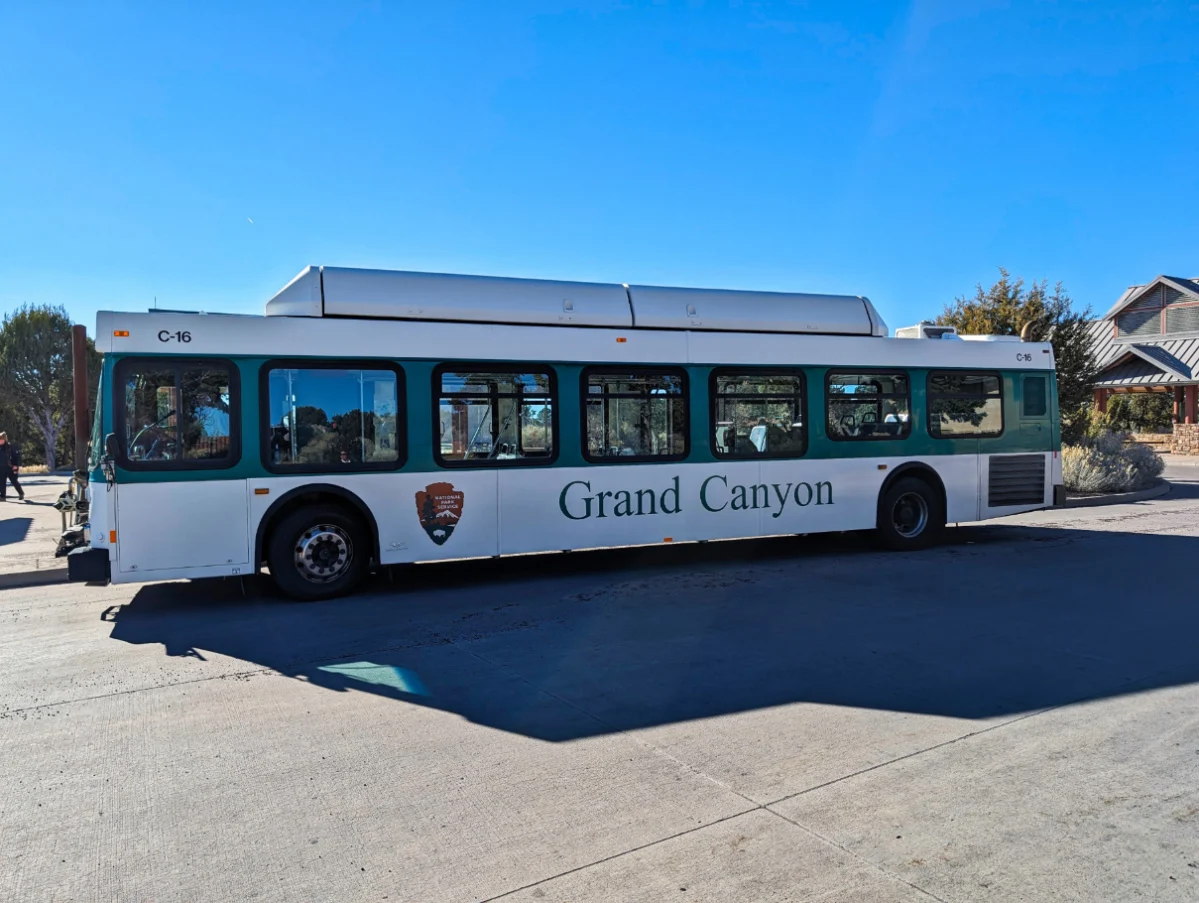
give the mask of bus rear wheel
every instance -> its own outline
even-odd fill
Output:
[[[369,547],[366,531],[359,520],[337,505],[312,505],[297,510],[286,516],[271,533],[267,557],[272,577],[281,591],[293,599],[304,601],[317,601],[347,594],[357,586],[366,574],[369,562]]]
[[[895,481],[880,497],[876,532],[880,542],[884,547],[895,550],[912,550],[925,548],[935,542],[945,526],[945,514],[942,501],[938,493],[923,480],[910,477],[905,477]]]

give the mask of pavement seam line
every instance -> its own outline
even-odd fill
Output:
[[[556,874],[504,892],[500,894],[480,900],[479,903],[490,903],[555,880],[655,846],[668,841],[689,835],[757,811],[763,807],[757,806],[744,811],[730,814],[707,823],[683,830],[645,843],[560,872]]]
[[[486,899],[482,903],[498,900],[557,879],[695,832],[714,825],[758,811],[763,811],[808,834],[819,841],[840,851],[847,856],[868,866],[891,880],[898,882],[940,903],[950,902],[891,872],[881,865],[863,857],[802,824],[770,808],[771,803],[761,803],[651,743],[617,726],[550,691],[538,686],[513,668],[497,663],[474,651],[449,640],[455,646],[491,667],[505,670],[536,691],[569,707],[638,745],[751,804],[751,808],[735,814],[601,858]]]
[[[979,736],[990,733],[1035,717],[1097,699],[1092,695],[1027,712],[996,724],[960,735],[922,749],[913,751],[891,759],[803,789],[763,804],[767,808],[798,797],[889,766]],[[1128,688],[1170,672],[1152,672],[1124,682],[1118,685]]]
[[[159,690],[223,679],[252,676],[263,674],[288,677],[274,668],[264,667],[254,669],[207,676],[144,687],[139,687],[54,702],[50,702],[8,710],[0,710],[0,720],[10,717],[43,709],[69,706],[75,704],[112,698],[144,692]]]
[[[882,865],[860,855],[801,823],[775,810],[772,806],[805,794],[980,735],[989,733],[1019,722],[1084,701],[1079,699],[1035,710],[987,727],[966,733],[930,746],[813,786],[770,802],[760,803],[669,753],[594,714],[566,699],[537,685],[510,666],[498,663],[450,638],[444,638],[452,645],[491,667],[506,671],[535,691],[555,700],[623,736],[637,745],[676,764],[722,789],[750,803],[751,808],[675,834],[613,854],[485,899],[479,903],[490,903],[556,879],[694,832],[756,811],[764,811],[795,827],[886,876],[939,903],[950,902],[890,871]],[[1154,677],[1150,673],[1123,684],[1129,686]]]
[[[991,732],[1026,719],[1069,705],[1077,704],[1076,701],[1052,707],[1025,713],[995,725],[962,734],[940,742],[840,776],[811,786],[763,804],[767,808],[795,798],[889,766],[957,743],[970,738]]]
[[[849,857],[870,867],[889,878],[914,890],[940,903],[951,903],[947,900],[891,871],[882,865],[851,850],[832,839],[782,813],[775,811],[768,806],[762,806],[764,810],[822,842],[840,851]]]

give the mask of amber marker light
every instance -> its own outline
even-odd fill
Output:
[[[254,488],[254,495],[268,495],[270,490],[267,488]]]
[[[617,343],[625,343],[627,342],[627,338],[625,337],[617,337],[616,340]]]
[[[128,330],[113,330],[113,337],[129,337],[130,334]]]

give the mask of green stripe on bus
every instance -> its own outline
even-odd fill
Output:
[[[793,367],[804,372],[807,382],[806,414],[809,440],[807,453],[796,461],[811,460],[895,457],[929,457],[962,454],[999,454],[1060,451],[1060,432],[1056,399],[1056,373],[1043,370],[1000,370],[1004,384],[1004,434],[994,438],[934,439],[928,434],[926,384],[928,371],[965,368],[891,368],[907,372],[911,377],[912,432],[906,439],[830,440],[825,433],[825,375],[828,370],[879,369],[878,364],[839,364],[834,367]],[[232,467],[214,470],[134,471],[117,468],[118,483],[184,482],[214,480],[270,479],[275,476],[262,466],[259,382],[259,367],[270,358],[214,356],[235,361],[241,377],[241,459]],[[461,468],[438,467],[433,458],[432,372],[436,366],[453,360],[395,360],[406,375],[407,461],[396,473],[447,473]],[[558,375],[558,393],[553,414],[559,425],[559,450],[555,462],[545,467],[618,467],[622,464],[587,463],[582,455],[580,375],[585,367],[596,363],[550,363]],[[739,365],[692,365],[681,366],[688,373],[690,452],[685,461],[674,461],[652,466],[718,463],[711,451],[709,431],[709,373],[717,366],[725,369]],[[1051,410],[1042,418],[1021,417],[1022,377],[1030,374],[1050,377]],[[108,355],[104,359],[103,383],[109,396],[104,399],[103,434],[115,431],[113,419],[113,370],[122,357],[150,357],[154,355]],[[307,355],[294,358],[328,361],[329,357]],[[498,364],[529,364],[515,360],[491,362]],[[104,479],[97,470],[92,479]]]

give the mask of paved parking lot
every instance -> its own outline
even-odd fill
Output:
[[[1199,900],[1199,610],[1190,571],[1199,542],[1199,469],[1181,466],[1170,497],[1134,505],[1043,513],[956,530],[945,547],[911,556],[878,553],[859,537],[721,544],[420,567],[342,602],[300,606],[234,581],[121,588],[58,586],[0,590],[0,900],[9,901],[825,901]]]

